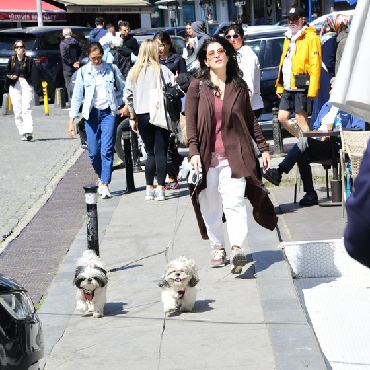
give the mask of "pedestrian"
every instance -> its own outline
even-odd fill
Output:
[[[166,84],[174,85],[174,77],[171,71],[167,67],[159,64],[159,43],[154,40],[144,40],[140,47],[137,61],[131,69],[126,80],[126,87],[124,97],[124,101],[128,103],[130,114],[130,123],[131,127],[134,132],[138,131],[144,143],[147,154],[145,169],[146,190],[145,195],[145,200],[153,200],[161,201],[165,200],[165,191],[164,189],[167,172],[167,152],[170,133],[168,129],[156,126],[150,123],[150,91],[157,88],[158,79],[161,71]],[[154,189],[154,179],[156,173],[157,175],[157,185]]]
[[[184,74],[187,75],[186,64],[184,59],[178,54],[176,52],[172,44],[171,38],[168,33],[164,31],[160,31],[153,37],[159,44],[159,60],[160,64],[165,66],[174,74],[175,82],[179,76],[181,81]],[[171,131],[167,156],[167,163],[168,185],[166,185],[166,189],[178,189],[178,175],[180,166],[182,162],[182,157],[178,152],[177,142],[175,133]],[[186,86],[179,86],[187,92],[190,77],[187,80]],[[175,132],[177,122],[172,122],[171,129]]]
[[[308,116],[307,109],[308,99],[315,99],[318,93],[321,67],[321,44],[314,28],[310,26],[305,25],[305,15],[304,10],[297,6],[292,6],[287,16],[289,29],[285,34],[282,54],[279,66],[278,77],[276,81],[276,93],[280,100],[278,118],[281,124],[294,136],[298,136],[297,132],[292,129],[289,123],[291,112],[295,112],[295,117],[302,131],[306,132],[310,129],[308,121]]]
[[[251,48],[247,45],[244,45],[244,31],[241,25],[232,24],[225,30],[225,37],[233,46],[237,53],[237,59],[239,67],[243,73],[243,78],[248,87],[251,104],[252,109],[257,119],[260,117],[264,105],[260,92],[260,66],[258,58]],[[258,158],[259,154],[258,148],[256,151],[256,167],[258,179],[263,180]]]
[[[65,83],[65,87],[67,91],[68,101],[71,102],[71,93],[70,89],[72,74],[78,69],[79,65],[79,58],[81,57],[82,51],[81,45],[79,43],[72,35],[72,31],[70,27],[66,27],[62,29],[62,34],[64,38],[61,42],[59,46],[62,60],[63,74]]]
[[[111,180],[113,164],[114,146],[116,134],[116,128],[115,121],[118,106],[122,105],[122,102],[117,102],[115,89],[120,90],[122,94],[125,86],[122,75],[117,67],[113,64],[103,62],[103,48],[99,42],[92,42],[87,49],[90,62],[82,67],[78,70],[75,85],[73,90],[70,113],[69,114],[69,136],[73,138],[75,134],[74,119],[78,117],[81,104],[83,104],[82,111],[82,115],[85,120],[85,129],[86,131],[89,155],[94,170],[98,177],[97,184],[99,193],[103,199],[111,198],[109,187]]]
[[[107,24],[106,27],[106,31],[107,31],[105,35],[99,39],[99,41],[103,47],[107,44],[111,44],[114,37],[115,39],[116,35],[116,31],[115,28],[113,24]]]
[[[303,184],[303,188],[306,193],[300,201],[298,205],[307,207],[318,204],[318,196],[314,188],[311,169],[310,165],[310,161],[332,159],[332,145],[328,137],[318,139],[309,137],[301,137],[293,147],[287,154],[284,159],[277,168],[270,168],[262,176],[275,185],[279,187],[283,173],[289,173],[297,162]],[[327,101],[322,107],[313,125],[314,130],[327,131],[327,124],[331,124],[339,118],[342,123],[342,129],[356,129],[365,130],[365,122],[359,118],[351,115],[337,108]],[[339,135],[338,137],[337,144],[335,148],[336,152],[339,152],[341,144]],[[334,86],[333,85],[333,79],[330,86]]]
[[[113,58],[113,62],[119,69],[125,81],[127,77],[127,76],[132,65],[131,60],[131,50],[128,48],[123,46],[123,42],[122,38],[118,37],[114,37],[111,44],[110,48],[110,52]]]
[[[139,46],[137,40],[129,33],[130,31],[130,23],[126,21],[120,21],[119,26],[120,35],[123,40],[123,46],[130,49],[135,56],[137,56],[139,51]]]
[[[26,55],[25,44],[23,40],[16,40],[13,46],[14,54],[9,59],[4,72],[5,80],[5,91],[9,93],[13,107],[15,122],[22,141],[31,141],[33,137],[33,129],[32,106],[34,95],[34,90],[40,97],[42,94],[42,89],[40,80],[38,70],[32,58]]]
[[[202,237],[210,240],[211,250],[211,267],[220,267],[226,264],[225,240],[222,221],[224,213],[226,219],[231,253],[230,263],[232,273],[240,273],[246,262],[246,256],[242,246],[247,234],[247,212],[244,198],[245,194],[252,203],[256,221],[272,230],[276,225],[277,220],[273,206],[268,197],[267,193],[263,191],[257,178],[255,157],[252,139],[255,140],[262,154],[263,166],[267,170],[270,166],[269,149],[251,107],[248,89],[237,63],[237,52],[226,39],[217,36],[208,39],[201,45],[197,55],[200,65],[196,78],[190,84],[185,103],[186,124],[189,146],[189,160],[196,174],[202,171],[202,182],[196,187],[196,191],[189,189]]]
[[[348,28],[349,21],[348,16],[342,14],[338,14],[340,15],[337,15],[336,20],[337,28],[339,32],[337,38],[337,47],[335,63],[335,75],[337,74],[339,67],[348,36],[349,29]]]
[[[210,37],[209,36],[206,32],[206,25],[204,21],[196,21],[191,24],[191,28],[192,27],[194,33],[197,38],[197,45],[198,43],[197,49],[193,52],[198,52],[196,51],[200,48],[204,41],[208,39]]]
[[[370,233],[370,211],[370,184],[369,180],[370,166],[370,142],[368,142],[366,150],[363,157],[358,175],[354,182],[354,190],[348,198],[346,202],[347,220],[347,224],[344,233],[344,244],[347,251],[351,257],[366,266],[370,268],[370,253],[369,249]]]
[[[105,21],[103,17],[98,16],[98,17],[95,18],[95,25],[96,27],[91,30],[89,36],[89,41],[92,42],[98,42],[102,37],[106,35],[107,31],[104,27]]]
[[[198,48],[198,39],[195,34],[193,30],[191,24],[193,23],[189,22],[188,21],[185,25],[185,48],[184,48],[182,57],[186,60],[187,59],[193,55],[195,56],[196,52]]]
[[[335,21],[338,19],[330,14],[325,20],[320,33],[322,52],[322,64],[320,76],[320,88],[317,97],[313,102],[313,106],[311,120],[314,123],[321,108],[329,99],[330,81],[335,75],[336,55],[338,43],[337,38],[340,31],[344,29],[345,25]]]

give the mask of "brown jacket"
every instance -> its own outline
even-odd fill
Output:
[[[236,87],[235,82],[226,82],[222,112],[222,124],[221,133],[226,153],[232,173],[232,177],[237,178],[245,177],[247,181],[246,194],[253,207],[253,216],[260,225],[273,231],[277,223],[277,219],[274,208],[266,192],[263,191],[257,178],[255,156],[252,142],[252,138],[255,140],[260,151],[268,151],[269,147],[264,138],[257,120],[252,112],[248,90],[242,87]],[[211,128],[214,111],[214,91],[206,85],[204,80],[199,88],[199,80],[195,79],[191,83],[187,92],[185,112],[186,120],[186,127],[189,145],[189,160],[194,154],[199,154],[202,162],[203,180],[197,190],[200,191],[207,187],[206,177],[211,161]],[[200,212],[197,194],[192,187],[191,191],[193,204],[201,233],[204,239],[208,238],[202,216]]]

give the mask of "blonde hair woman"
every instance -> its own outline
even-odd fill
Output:
[[[137,60],[127,76],[124,100],[128,104],[130,113],[130,123],[132,130],[139,133],[144,143],[147,154],[145,169],[146,187],[145,200],[156,200],[160,201],[165,200],[165,192],[164,188],[167,171],[167,151],[170,133],[167,129],[152,125],[149,121],[150,104],[152,103],[150,97],[150,90],[157,88],[157,82],[162,79],[160,75],[161,71],[166,84],[169,83],[174,84],[174,77],[171,71],[166,67],[159,64],[159,45],[157,41],[149,40],[145,40],[140,47]],[[157,174],[157,186],[155,190],[153,184],[155,174]]]

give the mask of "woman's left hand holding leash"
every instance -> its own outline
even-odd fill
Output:
[[[68,124],[68,129],[69,137],[73,138],[75,137],[75,133],[74,120],[73,118],[70,118]]]
[[[268,151],[264,151],[265,152],[262,152],[263,169],[265,171],[269,169],[271,165],[271,160],[270,153]]]

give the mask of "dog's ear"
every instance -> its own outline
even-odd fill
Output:
[[[199,283],[199,279],[193,275],[189,281],[188,286],[190,287],[194,287]]]
[[[169,287],[169,285],[165,278],[164,277],[163,275],[162,278],[159,280],[158,285],[159,287],[164,288]]]

